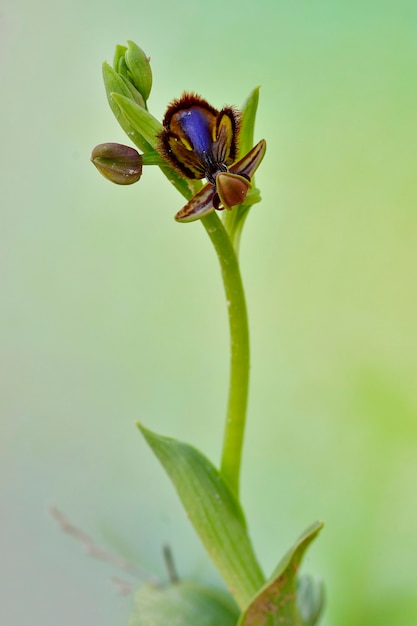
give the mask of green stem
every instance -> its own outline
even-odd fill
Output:
[[[238,259],[230,239],[221,221],[214,211],[201,220],[215,248],[220,264],[228,309],[230,333],[231,356],[229,393],[220,472],[222,476],[237,497],[239,493],[239,480],[248,395],[249,375],[249,337],[246,304]]]

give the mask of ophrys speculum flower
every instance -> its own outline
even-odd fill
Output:
[[[184,176],[191,179],[207,179],[207,183],[175,216],[176,221],[187,222],[196,220],[215,210],[229,209],[243,203],[251,186],[251,178],[262,160],[266,149],[266,143],[263,139],[242,158],[236,162],[240,127],[240,113],[232,107],[226,107],[218,111],[202,98],[194,94],[184,93],[181,98],[173,101],[168,108],[163,121],[164,129],[160,135],[160,150],[164,157]]]
[[[112,182],[125,185],[138,181],[145,165],[156,165],[188,202],[175,216],[178,222],[190,222],[200,218],[217,254],[225,290],[230,332],[230,379],[221,462],[218,469],[197,449],[184,442],[156,434],[139,424],[140,430],[172,480],[188,515],[212,560],[222,575],[235,601],[232,605],[212,589],[199,588],[191,581],[176,581],[173,576],[169,586],[144,585],[137,595],[132,624],[198,623],[201,615],[207,618],[207,624],[251,626],[255,624],[316,624],[323,601],[320,586],[299,579],[297,570],[304,552],[321,528],[321,522],[311,526],[281,561],[271,578],[266,582],[251,543],[244,514],[239,499],[239,487],[249,382],[249,338],[247,313],[238,255],[241,232],[251,206],[261,199],[253,177],[264,156],[266,145],[264,139],[253,146],[254,126],[260,88],[253,89],[240,111],[232,107],[217,110],[199,96],[189,92],[169,105],[162,124],[147,110],[152,81],[149,57],[132,41],[126,46],[117,46],[113,67],[104,63],[103,74],[109,103],[122,128],[140,151],[115,143],[100,144],[93,150],[92,161],[102,174]],[[227,209],[220,220],[215,210]],[[207,181],[203,187],[200,182],[203,178]]]

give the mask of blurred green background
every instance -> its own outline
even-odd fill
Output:
[[[118,570],[84,556],[81,546],[60,532],[47,511],[54,504],[105,548],[135,561],[154,576],[165,577],[160,546],[170,543],[181,576],[220,584],[179,505],[170,484],[133,425],[138,418],[155,431],[190,441],[218,461],[228,378],[227,322],[217,261],[201,224],[177,225],[172,216],[184,203],[155,167],[146,169],[140,184],[127,188],[115,187],[100,177],[88,160],[92,146],[103,141],[128,142],[108,109],[101,78],[101,62],[112,59],[115,44],[132,38],[151,56],[155,82],[149,107],[160,118],[170,100],[186,89],[200,93],[214,105],[241,104],[253,86],[262,85],[256,139],[267,138],[269,151],[257,177],[264,201],[253,209],[242,240],[241,257],[251,320],[252,379],[243,475],[243,499],[255,545],[267,573],[309,523],[321,517],[327,526],[307,557],[304,569],[326,580],[327,606],[323,626],[406,626],[417,623],[417,348],[416,282],[417,6],[414,0],[382,1],[235,0],[72,2],[4,0],[1,11],[1,366],[1,622],[10,626],[76,624],[126,625],[131,601],[118,595],[109,580]]]

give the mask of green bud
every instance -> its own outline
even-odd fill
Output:
[[[118,59],[118,63],[117,67],[115,67],[116,72],[130,83],[131,79],[130,74],[128,67],[126,63],[125,56],[123,55]]]
[[[119,94],[124,96],[128,99],[133,100],[132,93],[133,86],[127,82],[125,78],[117,73],[106,61],[103,65],[103,77],[107,96],[109,104],[116,118],[123,129],[140,150],[144,152],[148,151],[152,148],[149,144],[130,122],[126,119],[114,98],[114,94]]]
[[[124,63],[124,57],[127,50],[127,47],[119,44],[117,44],[115,49],[115,53],[113,59],[113,67],[116,72],[119,72],[120,64],[120,63],[122,59]]]
[[[131,41],[128,41],[128,47],[125,53],[125,59],[130,75],[132,83],[141,94],[146,102],[149,97],[152,85],[152,74],[149,59],[140,47]]]
[[[142,172],[142,157],[134,148],[116,143],[103,143],[95,147],[92,152],[91,159],[92,162],[103,176],[112,182],[121,185],[127,185],[135,183],[140,179]]]
[[[122,75],[120,75],[120,77],[125,83],[125,84],[128,88],[131,94],[131,98],[140,106],[143,108],[146,108],[146,104],[141,94],[135,87],[131,82]]]

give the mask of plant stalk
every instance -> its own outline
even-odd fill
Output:
[[[230,238],[216,213],[212,212],[201,220],[214,246],[220,263],[228,311],[229,320],[231,353],[230,360],[230,378],[229,391],[220,470],[222,476],[238,499],[239,495],[239,482],[248,396],[249,376],[249,336],[246,303],[237,255]]]

